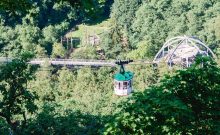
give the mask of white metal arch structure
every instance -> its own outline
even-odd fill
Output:
[[[168,42],[167,40],[163,46],[156,55],[153,62],[156,63],[160,63],[158,62],[164,61],[170,66],[176,65],[180,65],[184,67],[188,67],[193,63],[196,56],[199,55],[210,56],[214,58],[216,57],[215,55],[209,47],[204,44],[201,40],[195,37],[183,36],[179,36],[169,39]]]

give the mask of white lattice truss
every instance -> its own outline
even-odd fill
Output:
[[[210,48],[203,43],[202,41],[195,37],[182,36],[176,37],[175,37],[168,40],[159,51],[156,55],[153,62],[158,63],[162,61],[165,62],[170,66],[176,65],[180,65],[184,67],[189,67],[194,61],[194,60],[197,55],[210,56],[214,58],[216,57]]]

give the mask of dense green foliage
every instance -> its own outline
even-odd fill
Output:
[[[103,14],[108,15],[109,9],[109,7],[112,2],[112,0],[46,0],[48,1],[40,0],[3,0],[1,1],[0,2],[0,9],[1,17],[2,21],[7,22],[5,23],[15,24],[15,22],[21,22],[21,21],[25,15],[32,24],[33,22],[31,21],[39,21],[38,25],[42,26],[42,23],[44,23],[48,21],[52,24],[55,20],[57,22],[58,20],[67,19],[71,16],[70,13],[67,17],[65,14],[71,10],[73,14],[77,13],[77,17],[85,19],[86,18],[88,19],[96,17],[96,18],[103,15]],[[35,19],[37,20],[32,20]]]
[[[0,0],[0,56],[16,58],[9,63],[0,63],[0,134],[9,134],[10,131],[19,135],[48,135],[126,134],[220,134],[219,103],[219,87],[220,68],[211,60],[207,61],[203,60],[203,67],[197,64],[190,68],[177,71],[174,67],[171,71],[166,65],[161,64],[156,67],[152,65],[125,65],[126,70],[134,72],[133,88],[135,92],[127,97],[119,97],[113,94],[113,77],[118,69],[113,67],[93,67],[53,66],[48,62],[46,58],[86,59],[132,59],[137,60],[142,59],[150,61],[166,40],[172,37],[181,35],[197,36],[203,41],[220,57],[220,0],[214,0],[113,0]],[[35,58],[45,58],[45,63],[35,68],[25,62],[29,61],[20,56],[25,51],[31,52]],[[98,43],[93,43],[95,38],[99,39]]]
[[[1,92],[0,101],[0,116],[6,120],[7,122],[15,132],[19,132],[18,128],[16,124],[16,120],[15,118],[20,115],[23,119],[23,121],[21,125],[21,129],[25,128],[27,122],[27,118],[26,117],[27,113],[32,113],[36,111],[37,107],[34,102],[34,101],[37,97],[36,95],[27,88],[27,82],[33,79],[33,75],[36,68],[27,64],[27,55],[25,55],[21,58],[12,60],[12,61],[0,67],[0,94]]]
[[[218,52],[219,48],[220,39],[218,30],[219,26],[220,2],[217,0],[191,0],[193,1],[185,0],[147,0],[149,1],[142,0],[138,1],[128,0],[115,0],[112,9],[111,17],[112,17],[114,26],[113,26],[110,39],[111,42],[105,43],[109,46],[114,46],[108,50],[110,50],[120,44],[122,49],[126,40],[128,50],[133,49],[135,50],[130,52],[136,54],[136,49],[139,50],[144,47],[140,44],[145,44],[144,50],[141,51],[145,57],[153,57],[167,39],[176,36],[183,35],[196,36],[209,45],[214,51]]]
[[[56,0],[55,1],[49,0],[37,0],[29,1],[23,0],[16,6],[16,2],[7,3],[6,1],[1,1],[0,5],[4,5],[5,8],[9,7],[18,6],[21,4],[22,9],[27,8],[24,6],[27,2],[28,6],[27,11],[20,13],[20,10],[13,7],[17,14],[12,15],[10,11],[6,10],[0,10],[0,33],[1,31],[0,40],[0,46],[1,52],[5,52],[12,56],[19,54],[21,50],[31,51],[35,53],[37,57],[45,54],[40,53],[35,49],[39,48],[40,50],[50,56],[53,49],[53,44],[56,42],[60,42],[60,37],[62,36],[78,23],[85,22],[91,23],[107,17],[109,13],[109,7],[112,1],[110,0],[106,1],[104,0],[90,1],[92,0],[80,1]]]
[[[174,76],[167,76],[159,83],[140,93],[136,93],[130,98],[126,101],[121,103],[120,108],[122,108],[121,112],[117,114],[115,119],[107,125],[105,134],[219,134],[220,128],[220,114],[219,116],[220,108],[220,98],[220,85],[220,69],[215,62],[200,57],[195,65],[188,69],[182,70],[177,71]],[[201,65],[201,61],[203,64]]]

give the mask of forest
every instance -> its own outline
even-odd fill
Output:
[[[220,129],[220,13],[220,0],[215,0],[0,0],[0,135],[123,135],[155,135],[220,135]],[[118,96],[114,94],[114,86],[113,77],[119,71],[119,67],[108,67],[78,66],[74,67],[64,66],[54,66],[47,62],[41,65],[33,65],[28,62],[33,59],[66,59],[79,60],[83,59],[96,60],[143,60],[152,61],[159,50],[168,39],[181,35],[195,36],[205,43],[215,54],[216,58],[198,56],[192,66],[188,68],[169,68],[166,64],[162,63],[156,66],[151,64],[126,65],[125,69],[134,73],[133,87],[134,92],[127,96]],[[2,62],[1,58],[11,58],[10,62]]]

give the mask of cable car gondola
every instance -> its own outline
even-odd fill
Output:
[[[119,96],[126,96],[128,95],[133,91],[132,86],[133,79],[134,73],[130,71],[125,71],[124,66],[124,64],[127,64],[134,61],[130,60],[124,61],[119,60],[121,61],[117,61],[114,63],[120,66],[120,68],[119,72],[114,75],[114,93]]]

